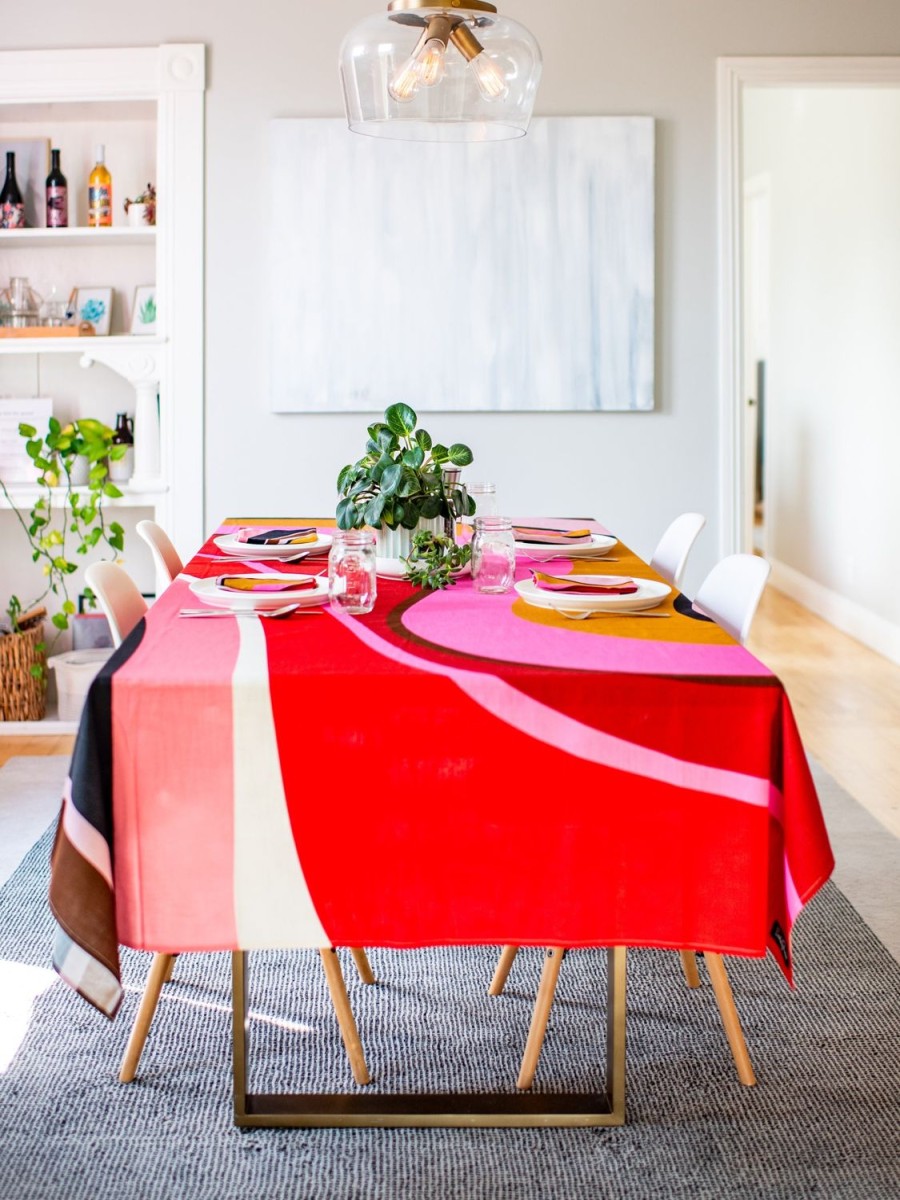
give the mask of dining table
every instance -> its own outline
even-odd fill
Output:
[[[673,587],[643,612],[594,612],[584,621],[528,601],[526,588],[484,595],[466,573],[442,590],[422,590],[394,573],[380,579],[373,611],[357,616],[329,607],[322,583],[333,519],[235,517],[217,527],[93,680],[81,718],[53,850],[50,901],[57,925],[53,964],[66,982],[110,1018],[122,1002],[119,946],[162,953],[229,951],[233,967],[235,1122],[240,1125],[611,1125],[625,1121],[626,949],[648,947],[771,959],[793,986],[792,928],[800,910],[832,874],[833,858],[816,791],[785,689],[774,673]],[[597,998],[596,1022],[607,1029],[605,1075],[590,1093],[376,1095],[362,1087],[321,1095],[249,1092],[248,955],[268,948],[523,946],[603,949],[608,959],[606,996]],[[220,619],[185,619],[182,610],[201,608],[205,581],[252,571],[316,577],[325,602],[272,620],[218,609]],[[528,583],[534,570],[665,581],[599,522],[528,517],[520,523],[589,531],[613,550],[582,559],[563,545],[549,553],[518,546],[515,581]],[[314,526],[318,552],[294,562],[223,555],[223,539],[297,525]]]

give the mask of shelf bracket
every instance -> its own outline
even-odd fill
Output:
[[[83,353],[79,361],[81,367],[87,369],[99,362],[125,378],[134,388],[136,397],[134,418],[135,462],[131,484],[136,490],[151,489],[161,483],[161,446],[158,398],[159,382],[162,372],[162,356],[166,349],[165,345],[139,346],[104,345],[94,343],[90,350]]]

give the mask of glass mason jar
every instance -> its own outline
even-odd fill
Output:
[[[475,500],[476,506],[475,517],[483,516],[489,517],[498,515],[498,511],[496,491],[496,484],[489,482],[471,482],[466,485],[468,495]],[[471,524],[473,518],[465,518],[466,523]]]
[[[514,580],[516,554],[511,520],[505,517],[476,515],[474,523],[474,534],[472,544],[472,573],[476,590],[483,593],[504,593],[510,589]]]
[[[336,531],[329,556],[328,581],[330,604],[333,610],[355,615],[372,612],[377,594],[375,544],[374,533],[366,530],[345,531]]]

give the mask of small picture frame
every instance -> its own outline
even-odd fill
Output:
[[[109,335],[113,292],[112,287],[80,287],[75,290],[74,317],[76,323],[87,322],[93,326],[96,336]]]
[[[154,334],[156,330],[157,309],[156,304],[156,285],[140,285],[135,290],[130,332],[134,335],[141,335]]]

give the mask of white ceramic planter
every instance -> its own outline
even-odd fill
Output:
[[[416,533],[423,531],[440,534],[443,530],[443,521],[440,517],[432,520],[420,520],[415,528],[411,530],[403,528],[392,530],[382,526],[375,531],[376,558],[397,560],[408,555],[412,547],[412,540]]]

